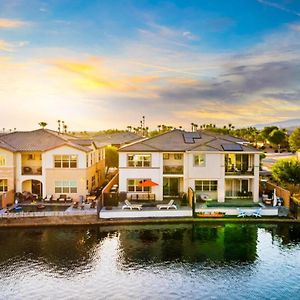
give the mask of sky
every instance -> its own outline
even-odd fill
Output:
[[[125,129],[129,126],[138,126],[143,115],[146,119],[146,126],[153,128],[160,124],[189,127],[192,122],[197,124],[210,123],[221,125],[231,123],[238,127],[282,121],[300,117],[300,0],[188,0],[176,1],[116,0],[112,1],[98,0],[55,0],[49,1],[27,0],[0,0],[0,128],[23,130],[37,129],[40,121],[47,122],[49,128],[57,129],[57,120],[64,120],[70,131],[99,130],[111,128]]]

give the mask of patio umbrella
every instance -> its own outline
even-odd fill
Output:
[[[140,183],[139,186],[144,187],[151,187],[158,186],[158,184],[154,182],[150,179],[146,180]],[[149,188],[148,195],[148,199],[150,196],[150,190]]]
[[[274,189],[273,198],[273,206],[277,206],[277,200],[276,189]]]
[[[154,182],[150,179],[146,180],[140,183],[139,186],[144,187],[151,187],[158,186],[158,184]]]

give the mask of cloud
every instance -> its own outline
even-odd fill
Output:
[[[23,21],[22,20],[14,19],[10,19],[0,18],[0,28],[6,28],[4,29],[13,28],[18,28],[22,27],[27,26],[31,23]]]
[[[300,32],[300,24],[298,23],[293,23],[295,24],[290,24],[290,27],[292,30]]]
[[[16,50],[17,48],[21,48],[26,46],[30,43],[27,41],[23,41],[12,43],[6,42],[8,41],[0,40],[0,51],[12,52]]]
[[[3,40],[0,40],[0,51],[3,51],[10,52],[14,49],[13,48],[12,44],[9,43]]]
[[[295,15],[300,17],[300,12],[293,10],[290,9],[277,3],[264,0],[258,0],[256,1],[262,4],[279,10]]]

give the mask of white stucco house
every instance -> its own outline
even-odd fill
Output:
[[[134,194],[149,193],[155,194],[156,200],[162,200],[169,197],[174,197],[187,192],[190,187],[199,196],[205,194],[219,202],[223,202],[232,198],[249,198],[257,203],[259,199],[259,151],[251,146],[244,140],[227,135],[223,135],[207,132],[191,132],[175,129],[175,130],[150,138],[134,142],[119,149],[119,192],[126,192],[128,197]],[[142,181],[150,179],[159,185],[153,187],[140,187]]]

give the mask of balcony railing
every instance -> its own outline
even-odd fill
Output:
[[[254,167],[252,166],[239,168],[232,166],[225,166],[225,175],[254,175]]]
[[[163,169],[163,174],[183,174],[183,166],[181,165],[177,165],[179,166],[164,166]]]
[[[37,167],[27,166],[23,166],[22,169],[22,175],[42,175],[42,167]]]

